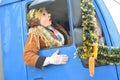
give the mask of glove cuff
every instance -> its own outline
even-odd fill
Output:
[[[46,57],[45,62],[44,60],[43,66],[46,66],[50,64],[51,57]]]

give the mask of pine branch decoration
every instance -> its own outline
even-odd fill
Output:
[[[94,6],[91,0],[82,0],[81,5],[80,3],[80,7],[82,11],[82,25],[83,29],[82,33],[83,31],[82,38],[83,42],[83,46],[78,46],[77,49],[78,52],[76,54],[77,57],[81,59],[87,59],[91,57],[92,56],[94,56],[93,51],[93,47],[96,43],[97,44],[99,45],[97,46],[98,50],[98,52],[96,60],[97,61],[104,64],[120,64],[120,47],[110,47],[103,45],[98,44],[98,40],[97,28],[96,21],[96,16],[95,18],[96,14],[94,8]]]

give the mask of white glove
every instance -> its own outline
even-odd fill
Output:
[[[54,65],[66,64],[68,60],[68,56],[64,54],[62,55],[58,55],[59,51],[58,49],[56,52],[55,51],[51,57],[47,57],[43,65],[44,66],[48,65],[49,64],[56,64]]]

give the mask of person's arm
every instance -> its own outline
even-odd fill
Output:
[[[25,45],[24,50],[24,60],[25,64],[32,66],[34,66],[38,68],[42,68],[42,66],[46,58],[47,57],[41,56],[38,55],[38,51],[40,50],[39,37],[33,34],[30,34],[29,33],[28,38]]]
[[[29,35],[27,41],[25,45],[24,52],[24,60],[25,64],[32,66],[34,66],[41,69],[43,66],[46,66],[50,64],[60,65],[61,64],[66,64],[68,60],[68,56],[64,54],[60,55],[58,55],[59,51],[58,50],[52,54],[53,55],[49,57],[41,56],[38,55],[38,51],[40,50],[39,37],[36,37],[38,36],[31,34],[33,35]]]

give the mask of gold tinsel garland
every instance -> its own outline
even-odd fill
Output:
[[[96,21],[96,17],[95,17],[96,15],[94,10],[94,6],[92,2],[90,1],[92,0],[82,0],[82,3],[80,5],[82,12],[82,18],[83,34],[82,36],[83,40],[83,46],[81,46],[77,47],[77,48],[78,51],[77,56],[81,58],[86,59],[94,55],[93,52],[93,46],[97,44],[98,42],[98,36],[96,28],[97,28]],[[120,64],[120,47],[110,47],[103,45],[98,44],[98,55],[96,60],[97,60],[102,63],[113,64]]]
[[[98,44],[98,36],[97,31],[96,18],[96,14],[94,8],[94,6],[91,0],[82,0],[81,5],[80,3],[80,7],[82,11],[82,24],[83,30],[82,28],[83,35],[82,33],[83,46],[78,46],[77,49],[78,52],[76,54],[77,57],[81,59],[90,59],[90,57],[92,57],[97,61],[104,64],[120,64],[120,47],[110,47],[103,45]],[[97,48],[94,48],[95,47]]]

